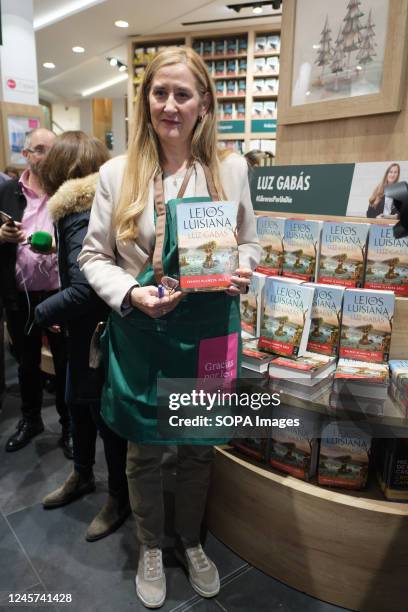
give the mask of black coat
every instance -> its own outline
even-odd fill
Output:
[[[385,196],[383,196],[376,205],[370,206],[369,207],[366,214],[367,218],[376,218],[378,215],[383,214],[384,210],[385,202]],[[391,210],[392,215],[393,214],[397,214],[397,210],[394,204],[393,203]]]
[[[0,295],[6,308],[11,308],[16,307],[17,301],[17,295],[16,276],[15,271],[16,263],[17,245],[9,243],[0,243]],[[26,204],[26,199],[22,191],[21,186],[17,179],[8,181],[0,185],[0,209],[10,215],[16,221],[21,222]]]
[[[69,385],[67,390],[69,403],[85,403],[98,400],[100,392],[100,381],[98,373],[89,368],[89,350],[91,338],[98,322],[106,320],[110,309],[95,293],[80,270],[77,261],[88,226],[91,208],[96,186],[97,174],[83,178],[66,181],[49,202],[49,209],[55,224],[58,249],[58,261],[61,284],[61,291],[42,302],[35,310],[35,320],[37,324],[46,327],[61,323],[67,332],[69,372]]]

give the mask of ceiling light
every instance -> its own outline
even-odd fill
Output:
[[[93,6],[106,2],[106,0],[72,0],[70,3],[64,3],[63,7],[49,12],[42,16],[34,20],[33,24],[35,32],[50,25]]]
[[[126,73],[117,76],[113,79],[109,80],[87,90],[84,90],[81,94],[82,97],[86,97],[95,93],[103,90],[119,83],[128,79],[128,74]]]
[[[108,58],[109,62],[109,64],[113,67],[117,66],[118,62],[118,60],[116,58],[112,57],[113,58]]]
[[[121,72],[125,72],[127,70],[127,66],[123,64],[122,63],[119,67],[119,71]]]
[[[126,21],[122,20],[118,20],[114,22],[115,26],[119,28],[127,28],[129,27],[129,23]]]
[[[51,69],[55,69],[56,65],[52,62],[44,62],[43,65],[44,68]]]
[[[71,48],[74,53],[78,53],[78,54],[86,52],[85,51],[85,49],[83,47],[79,46],[75,46]]]
[[[253,13],[257,15],[261,14],[263,13],[263,9],[261,5],[255,5],[252,10]]]

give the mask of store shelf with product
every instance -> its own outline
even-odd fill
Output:
[[[324,601],[361,612],[398,612],[406,607],[408,591],[405,575],[408,562],[408,504],[400,502],[408,497],[406,484],[407,464],[408,413],[404,401],[389,392],[387,384],[371,393],[374,382],[365,387],[365,402],[353,395],[349,403],[332,405],[333,373],[320,397],[314,397],[314,387],[299,383],[295,375],[287,374],[285,379],[268,378],[267,369],[265,374],[253,373],[253,392],[280,390],[283,414],[296,413],[302,426],[313,420],[313,437],[296,430],[270,428],[267,438],[235,439],[232,445],[217,447],[206,523],[217,537],[251,564],[288,585]],[[395,302],[389,358],[395,360],[408,359],[408,298],[396,297]],[[331,215],[313,215],[261,212],[259,216],[342,221],[367,224],[367,218],[335,217]],[[353,450],[354,440],[361,441],[366,435],[369,442],[359,454]],[[344,436],[344,431],[350,427],[357,433],[356,438]],[[339,438],[323,437],[333,427]],[[375,219],[372,225],[387,224],[389,220]],[[248,303],[249,323],[255,323]],[[385,458],[379,452],[382,446],[387,447]],[[376,400],[382,393],[383,401]]]
[[[202,56],[215,83],[219,107],[219,140],[224,141],[231,137],[243,134],[242,146],[238,150],[245,152],[251,149],[251,140],[264,139],[264,148],[275,139],[277,110],[280,40],[280,22],[270,25],[250,27],[244,31],[240,29],[229,29],[221,32],[207,31],[188,32],[182,38],[174,34],[163,35],[159,40],[146,37],[129,38],[129,66],[133,66],[133,73],[129,76],[128,99],[133,100],[147,62],[155,52],[165,46],[182,45],[191,46]],[[234,105],[224,113],[224,104],[230,102]],[[133,113],[133,104],[129,104],[129,118]],[[254,103],[258,105],[256,115],[253,110]],[[274,104],[273,109],[268,106],[269,102]],[[270,153],[275,154],[274,146]],[[234,121],[242,122],[236,125]]]

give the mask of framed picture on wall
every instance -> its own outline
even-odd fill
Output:
[[[282,27],[282,41],[278,122],[282,124],[298,123],[382,113],[395,112],[401,109],[405,72],[408,2],[404,0],[338,0],[331,2],[324,0],[285,0]]]
[[[34,129],[44,126],[44,115],[42,107],[11,103],[0,102],[0,113],[1,117],[0,128],[0,162],[1,166],[11,165],[20,166],[25,166],[26,160],[22,155],[22,151],[26,135]]]

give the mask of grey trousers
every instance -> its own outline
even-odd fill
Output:
[[[163,453],[167,447],[156,445],[143,445],[129,442],[127,457],[127,473],[130,501],[136,525],[139,542],[151,547],[162,547],[164,535],[164,507],[161,465]],[[200,530],[206,504],[213,454],[213,446],[187,445],[179,445],[177,449],[177,468],[175,499],[175,530],[185,547],[196,546],[200,540]]]

